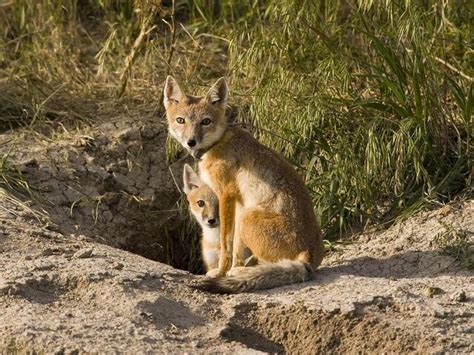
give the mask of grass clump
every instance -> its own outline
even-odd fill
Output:
[[[467,231],[455,227],[454,225],[439,221],[444,230],[437,235],[435,239],[445,254],[452,257],[468,269],[474,269],[474,263],[473,246]]]
[[[7,153],[0,157],[0,189],[6,192],[19,196],[32,196],[32,191],[30,187],[19,170],[13,165],[9,161],[9,154]]]
[[[0,200],[7,203],[0,204],[0,209],[1,209],[13,215],[17,215],[19,211],[27,213],[41,222],[48,222],[48,215],[43,211],[38,211],[30,208],[30,202],[37,197],[33,190],[19,169],[10,161],[9,152],[0,156]]]

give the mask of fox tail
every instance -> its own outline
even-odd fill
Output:
[[[298,260],[282,260],[275,263],[265,263],[259,264],[253,267],[239,267],[237,272],[233,275],[214,278],[207,278],[195,287],[195,288],[213,293],[226,294],[231,294],[272,288],[295,283],[307,281],[311,278],[312,273],[312,269],[309,263]]]

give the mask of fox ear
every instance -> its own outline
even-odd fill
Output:
[[[221,77],[221,78],[217,80],[215,84],[211,87],[206,97],[209,102],[214,105],[218,105],[223,107],[225,108],[227,101],[228,90],[225,78]]]
[[[176,81],[172,76],[168,76],[165,83],[164,90],[164,103],[165,109],[168,109],[171,105],[175,103],[179,103],[181,101],[186,97],[184,93],[179,86]]]
[[[186,195],[187,194],[193,189],[198,187],[202,185],[202,182],[199,177],[196,173],[191,167],[190,165],[186,164],[185,163],[183,174],[184,187],[183,188],[183,189]]]

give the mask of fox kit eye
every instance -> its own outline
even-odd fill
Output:
[[[205,203],[203,200],[199,200],[198,199],[197,204],[199,207],[204,207]]]
[[[185,119],[182,117],[178,117],[177,116],[176,121],[178,124],[183,124],[185,123]]]
[[[211,122],[212,121],[208,118],[206,118],[202,120],[201,123],[203,125],[209,125]]]

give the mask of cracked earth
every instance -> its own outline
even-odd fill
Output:
[[[355,237],[353,242],[329,252],[321,267],[310,282],[247,294],[219,296],[195,290],[190,287],[202,277],[171,266],[190,265],[189,242],[176,237],[170,246],[168,236],[178,235],[182,217],[175,206],[180,197],[175,181],[179,184],[184,157],[168,165],[165,156],[166,130],[151,121],[118,120],[79,135],[71,135],[47,144],[35,143],[16,148],[11,156],[39,197],[26,210],[14,205],[2,196],[0,215],[0,352],[55,352],[72,353],[113,351],[179,353],[236,352],[240,353],[393,352],[437,353],[442,352],[472,353],[474,276],[461,262],[443,252],[445,244],[459,232],[472,244],[474,232],[474,200],[464,199],[430,211],[420,213],[383,231],[368,232]],[[166,260],[172,249],[173,259]]]

